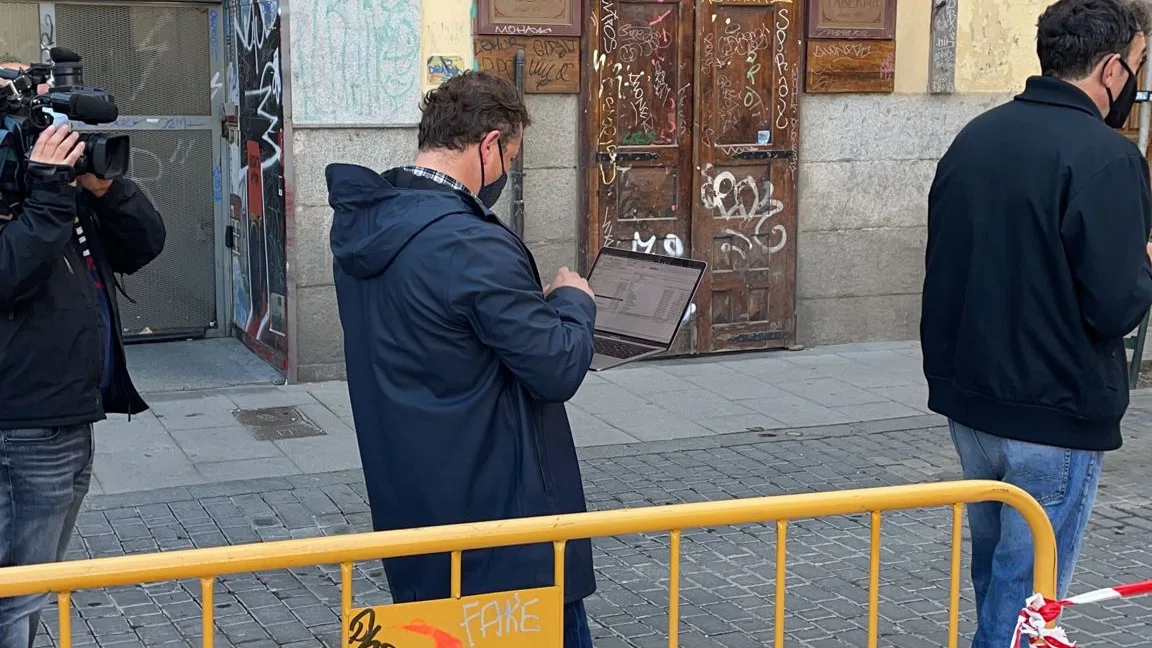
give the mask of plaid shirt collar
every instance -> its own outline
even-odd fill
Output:
[[[456,190],[471,194],[471,191],[461,183],[450,176],[439,171],[420,166],[408,165],[401,168],[415,176],[425,178],[437,182],[450,188]]]

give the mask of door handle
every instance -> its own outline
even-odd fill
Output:
[[[659,159],[659,154],[653,152],[617,153],[611,153],[602,151],[597,153],[597,161],[606,162],[614,160],[623,162],[642,161],[647,161]]]

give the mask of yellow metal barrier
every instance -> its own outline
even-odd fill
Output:
[[[427,637],[427,646],[464,646],[459,637],[447,637],[443,631],[445,615],[454,615],[449,628],[465,628],[471,640],[470,619],[479,619],[482,634],[495,624],[494,637],[486,637],[482,646],[539,646],[541,636],[552,636],[561,645],[564,546],[567,541],[582,538],[668,531],[671,535],[669,593],[669,647],[678,647],[680,546],[682,529],[777,521],[775,647],[784,646],[787,526],[794,519],[867,513],[871,515],[868,648],[878,645],[880,527],[882,511],[947,506],[952,507],[950,604],[948,647],[956,648],[958,639],[962,510],[965,503],[996,501],[1016,508],[1028,523],[1034,540],[1034,590],[1048,597],[1055,596],[1056,548],[1052,527],[1042,507],[1023,490],[996,481],[961,481],[629,509],[254,544],[97,559],[0,569],[0,597],[57,592],[61,647],[70,648],[71,591],[171,580],[199,579],[202,587],[203,646],[213,646],[213,592],[216,576],[326,564],[341,564],[343,646],[387,646],[387,635],[401,631]],[[433,553],[451,553],[451,599],[355,610],[352,606],[352,568],[354,562]],[[555,549],[555,584],[551,587],[461,598],[461,551],[534,543],[552,543]],[[528,602],[540,604],[531,613]],[[496,610],[486,618],[485,609]]]

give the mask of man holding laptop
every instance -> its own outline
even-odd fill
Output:
[[[332,164],[326,171],[333,220],[330,237],[352,408],[375,530],[386,530],[580,512],[587,509],[565,402],[575,394],[591,365],[596,307],[588,282],[565,268],[544,288],[529,249],[491,212],[520,146],[529,115],[513,84],[485,73],[469,71],[444,83],[424,97],[415,163],[382,173],[350,164]],[[552,545],[541,544],[463,553],[461,592],[465,595],[550,586],[555,578]],[[445,598],[450,596],[450,556],[444,554],[385,560],[385,569],[395,603]],[[564,648],[590,648],[592,641],[582,600],[596,590],[589,539],[566,544]]]

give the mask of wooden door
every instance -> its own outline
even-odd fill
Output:
[[[581,239],[582,270],[587,271],[602,245],[707,260],[710,266],[671,354],[767,348],[789,345],[794,337],[797,122],[801,17],[800,2],[591,0],[582,81],[586,107],[583,129],[584,211],[589,221]]]
[[[586,272],[602,245],[675,256],[691,256],[691,218],[695,183],[692,171],[692,33],[694,26],[692,0],[589,0],[592,27],[585,40],[585,59],[583,83],[587,106],[584,127],[585,196],[589,227],[583,239],[581,258]],[[683,354],[693,351],[695,335],[693,320],[683,326],[670,353]]]
[[[697,257],[708,261],[710,270],[695,301],[704,317],[698,331],[698,351],[747,350],[791,345],[795,332],[795,264],[796,254],[799,69],[802,23],[800,2],[728,1],[706,2],[710,19],[699,21],[697,35],[697,135],[695,142],[698,194],[694,209],[691,246]]]

